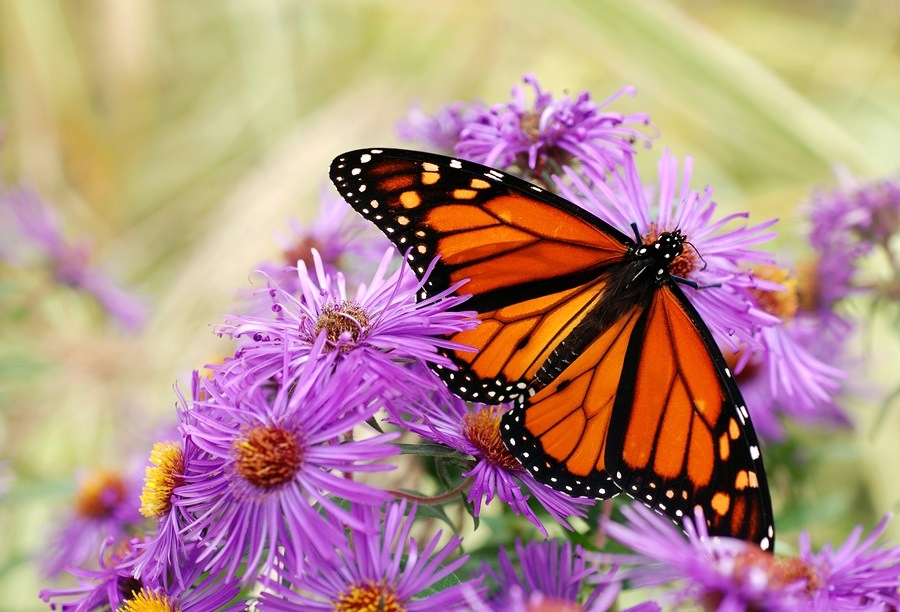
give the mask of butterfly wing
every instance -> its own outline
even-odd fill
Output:
[[[711,334],[680,288],[672,281],[655,291],[652,302],[637,320],[629,340],[615,402],[611,412],[605,455],[607,469],[618,487],[636,499],[681,523],[681,517],[699,506],[705,515],[710,533],[755,541],[766,551],[774,546],[773,514],[759,444],[739,390]]]
[[[400,250],[405,252],[412,268],[421,279],[436,256],[440,256],[424,288],[422,299],[465,281],[458,293],[473,296],[460,307],[476,311],[482,323],[477,329],[456,334],[448,339],[473,347],[474,351],[452,351],[447,353],[460,370],[439,372],[450,388],[463,398],[495,404],[510,399],[530,385],[541,365],[573,328],[596,304],[604,292],[603,269],[624,259],[631,241],[617,230],[573,204],[534,185],[488,167],[438,155],[390,149],[368,149],[341,154],[332,164],[331,177],[341,194],[362,215],[377,225]]]
[[[537,391],[504,415],[501,424],[501,434],[508,449],[537,480],[569,495],[604,499],[612,497],[621,491],[610,477],[606,463],[606,452],[611,419],[627,350],[636,325],[641,318],[643,307],[635,305],[603,329],[596,329],[591,341],[554,380]]]

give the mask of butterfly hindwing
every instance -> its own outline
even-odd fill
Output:
[[[604,499],[615,496],[620,490],[611,479],[606,461],[606,453],[614,404],[629,342],[642,309],[635,307],[598,334],[559,375],[504,416],[501,425],[501,432],[508,449],[538,480],[566,494]]]
[[[703,510],[711,534],[754,540],[766,550],[773,545],[772,510],[758,443],[743,400],[722,355],[704,323],[679,287],[672,282],[657,289],[650,305],[637,323],[628,347],[612,417],[605,459],[614,482],[627,494],[681,523],[681,517],[692,514],[697,505]]]

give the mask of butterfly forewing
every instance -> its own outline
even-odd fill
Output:
[[[459,281],[468,281],[463,291],[472,296],[465,308],[484,312],[532,298],[569,289],[594,280],[600,269],[626,256],[628,239],[607,224],[567,201],[517,178],[476,164],[435,155],[388,149],[349,152],[332,162],[331,177],[340,192],[354,208],[378,226],[409,258],[415,271],[422,275],[436,256],[441,256],[426,289],[434,294]]]
[[[447,352],[460,370],[438,372],[451,389],[463,398],[497,404],[512,398],[530,384],[537,369],[602,292],[603,284],[598,278],[602,270],[626,257],[628,239],[599,219],[551,193],[509,175],[476,164],[435,155],[388,149],[352,151],[337,158],[331,166],[331,177],[341,194],[356,210],[375,223],[407,257],[420,278],[439,255],[425,287],[425,296],[433,295],[464,281],[457,293],[473,296],[460,307],[477,312],[482,325],[476,330],[455,335],[451,339],[475,350]]]

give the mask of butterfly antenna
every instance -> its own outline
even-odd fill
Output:
[[[708,265],[706,261],[702,256],[702,255],[696,247],[695,245],[694,245],[690,242],[686,241],[685,244],[688,244],[695,252],[699,258],[703,263],[701,270],[702,271],[706,269]]]

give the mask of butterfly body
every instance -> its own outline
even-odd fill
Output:
[[[479,164],[425,153],[385,149],[349,151],[332,162],[331,178],[345,199],[361,214],[377,225],[404,253],[420,279],[434,263],[420,297],[424,299],[452,287],[472,297],[461,307],[478,312],[479,327],[452,335],[451,340],[474,348],[446,353],[458,368],[435,370],[454,393],[467,400],[493,404],[516,401],[501,419],[500,433],[509,451],[535,479],[571,496],[609,498],[622,491],[678,522],[699,507],[706,515],[710,533],[753,540],[766,550],[774,544],[771,506],[758,444],[741,394],[709,330],[679,286],[683,270],[691,271],[694,253],[685,251],[686,238],[676,227],[655,236],[631,238],[585,210],[537,186]]]

